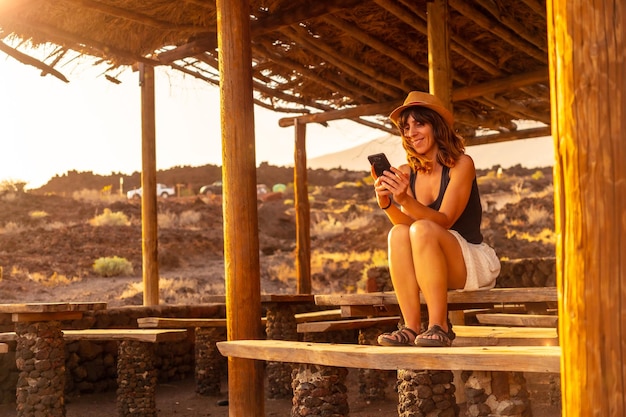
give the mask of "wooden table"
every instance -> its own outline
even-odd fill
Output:
[[[90,303],[76,302],[70,303],[60,302],[58,303],[48,303],[0,304],[0,315],[10,315],[15,327],[17,344],[16,353],[16,363],[19,373],[16,391],[16,408],[18,417],[33,417],[39,415],[43,409],[48,417],[65,417],[64,391],[65,385],[65,344],[61,326],[61,320],[74,320],[82,318],[84,312],[88,311],[106,309],[106,303]]]
[[[540,303],[557,303],[557,287],[528,287],[526,288],[496,288],[488,290],[474,291],[466,291],[452,290],[448,291],[448,310],[464,310],[472,308],[492,308],[499,305],[512,304],[534,305]],[[342,317],[360,317],[394,315],[400,315],[400,310],[395,292],[371,292],[373,293],[316,295],[315,300],[316,305],[341,307]],[[422,294],[420,294],[422,307],[425,308],[426,304]]]

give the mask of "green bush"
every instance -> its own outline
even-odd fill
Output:
[[[90,220],[90,224],[94,226],[126,226],[130,224],[127,216],[122,212],[112,212],[109,208],[105,208],[102,214],[97,216]]]
[[[133,268],[132,263],[125,259],[115,256],[111,257],[103,257],[99,258],[94,262],[93,267],[94,272],[99,275],[105,277],[109,277],[131,275],[133,274]]]

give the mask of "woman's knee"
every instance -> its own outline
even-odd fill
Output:
[[[432,241],[433,238],[444,229],[439,225],[429,220],[417,220],[410,225],[409,231],[409,235],[412,242],[427,242]]]
[[[402,224],[397,224],[399,225],[394,225],[391,229],[388,234],[388,243],[390,247],[399,244],[408,244],[410,239],[409,234],[409,226]]]

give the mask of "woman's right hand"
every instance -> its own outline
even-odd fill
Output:
[[[390,171],[385,171],[383,175],[377,178],[375,182],[375,188],[377,196],[387,196],[402,205],[402,203],[408,195],[407,192],[409,188],[409,175],[394,167],[390,167]],[[379,203],[381,203],[379,198]]]

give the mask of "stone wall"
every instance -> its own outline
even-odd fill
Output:
[[[65,376],[66,380],[65,387],[68,395],[108,391],[117,389],[117,371],[118,341],[89,341],[83,340],[68,342],[65,347],[66,367]],[[142,317],[217,318],[225,318],[225,309],[223,305],[197,305],[193,306],[160,306],[152,307],[134,306],[106,309],[107,310],[86,313],[83,319],[63,323],[63,329],[114,328],[137,328],[137,319]],[[184,342],[160,343],[156,345],[157,360],[155,364],[159,382],[183,379],[194,376],[194,339],[192,332]],[[0,403],[15,403],[18,372],[16,365],[16,342],[9,342],[9,353],[0,355]],[[4,331],[12,331],[16,328],[9,318],[0,319],[0,328]]]

